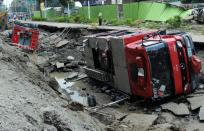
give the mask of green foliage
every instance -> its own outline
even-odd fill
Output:
[[[73,15],[69,17],[69,22],[82,23],[90,23],[93,21],[91,21],[87,18],[81,15],[77,14]]]
[[[125,25],[131,26],[135,26],[136,24],[136,22],[134,20],[130,19],[126,19],[124,22]]]
[[[53,19],[53,21],[58,22],[67,22],[68,20],[68,18],[63,16],[59,16],[61,17],[57,17]]]
[[[117,26],[119,25],[123,25],[134,26],[136,25],[135,21],[131,19],[129,19],[121,20],[113,19],[111,20],[106,24]]]
[[[46,19],[45,18],[37,17],[32,17],[32,20],[35,21],[46,21]]]
[[[142,26],[146,28],[153,29],[160,29],[163,25],[163,23],[159,22],[145,22]]]
[[[173,28],[179,28],[181,25],[182,21],[180,16],[176,16],[174,17],[169,19],[165,22],[168,24],[168,27]]]
[[[58,22],[62,22],[77,23],[92,23],[92,21],[87,18],[77,14],[75,15],[73,15],[69,17],[67,16],[60,16],[56,17],[58,16],[52,17],[48,18],[50,17],[46,18],[48,19],[42,18],[39,16],[38,17],[36,16],[32,17],[32,20],[35,21],[43,21]]]

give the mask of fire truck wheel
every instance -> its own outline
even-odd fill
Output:
[[[91,95],[89,95],[87,99],[88,99],[88,106],[91,107],[95,107],[96,105],[96,101],[95,96]]]

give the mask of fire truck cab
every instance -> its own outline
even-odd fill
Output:
[[[88,76],[106,83],[111,85],[119,90],[132,96],[139,96],[145,98],[150,98],[154,99],[177,95],[185,94],[189,93],[194,90],[198,87],[198,75],[201,69],[201,62],[195,55],[195,49],[191,37],[184,33],[182,34],[160,35],[156,33],[148,32],[135,32],[137,33],[123,34],[119,36],[115,35],[111,35],[100,37],[88,37],[87,45],[85,51],[87,62],[87,66],[85,70]]]

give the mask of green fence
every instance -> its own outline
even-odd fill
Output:
[[[170,6],[172,5],[162,3],[150,2],[138,2],[136,3],[124,4],[123,7],[123,18],[126,19],[138,20],[155,21],[165,21],[172,17],[176,16],[180,16],[183,18],[187,16],[191,11],[192,10],[186,10],[180,7]],[[90,9],[90,17],[92,21],[96,21],[98,18],[98,14],[101,12],[103,15],[103,19],[107,20],[108,21],[117,19],[117,5],[103,5],[101,6],[91,6]],[[58,13],[52,9],[51,9],[47,11],[46,12],[47,19],[52,19],[55,17],[59,17],[60,15],[59,11]],[[83,7],[79,9],[79,14],[87,18],[88,18],[88,7]],[[35,11],[34,14],[34,16],[39,17],[40,15],[39,11]],[[43,16],[45,16],[45,12],[43,12]]]
[[[157,21],[165,21],[172,17],[176,16],[180,16],[183,18],[189,14],[190,12],[180,7],[170,6],[172,5],[162,3],[150,2],[138,2],[136,3],[124,4],[123,7],[123,18],[126,19],[138,20]],[[101,12],[103,14],[103,18],[106,20],[110,20],[117,19],[117,6],[115,5],[105,5],[101,6],[91,6],[90,9],[90,14],[91,20],[96,20],[98,17],[99,12]],[[84,15],[82,16],[88,17],[88,7],[82,7],[79,12],[79,14]]]
[[[115,5],[105,5],[101,6],[94,6],[90,7],[90,16],[91,20],[96,20],[98,19],[98,15],[100,11],[103,15],[103,18],[109,20],[113,19],[117,19],[117,13],[116,9],[117,11],[117,6]],[[79,10],[79,14],[81,14],[83,16],[88,17],[88,7],[83,7]]]

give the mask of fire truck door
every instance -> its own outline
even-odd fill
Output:
[[[191,58],[195,53],[195,48],[193,43],[192,38],[187,35],[184,35],[184,40],[186,47],[187,55],[188,59],[190,76],[191,82],[191,90],[194,90],[197,86],[198,88],[199,80],[198,75],[194,73],[192,67],[190,63]]]

